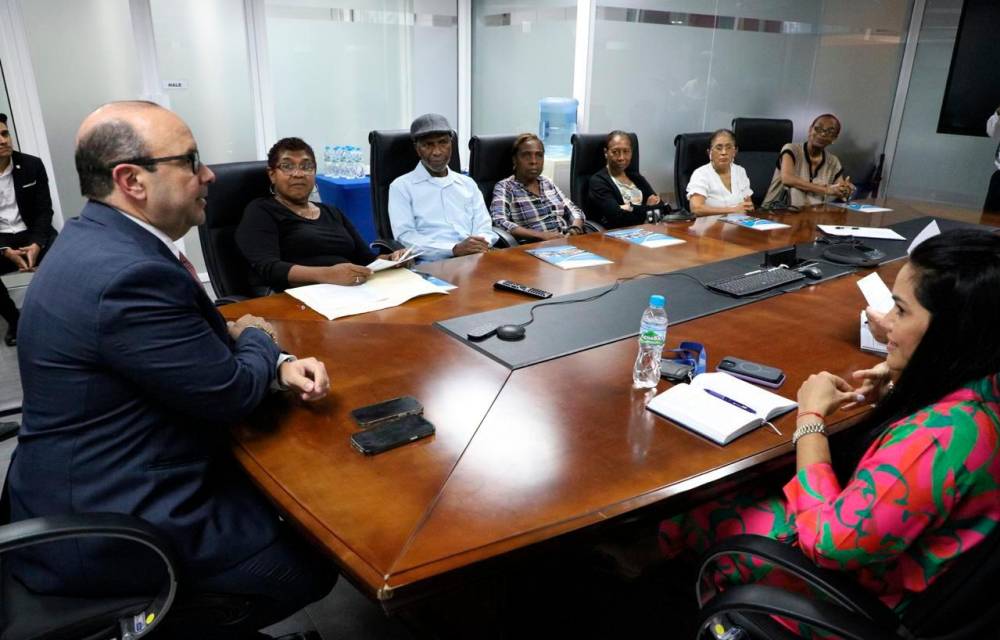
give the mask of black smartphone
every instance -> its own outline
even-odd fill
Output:
[[[374,455],[434,434],[435,430],[434,426],[421,415],[406,415],[378,425],[369,429],[351,434],[351,445],[360,452],[366,455]]]
[[[728,373],[736,377],[755,383],[774,388],[781,386],[785,379],[784,373],[779,369],[733,356],[726,356],[720,362],[717,369]]]
[[[405,416],[422,414],[424,408],[413,396],[402,396],[352,410],[351,415],[361,428],[368,428],[386,421]]]

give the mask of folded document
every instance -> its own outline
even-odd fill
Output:
[[[418,274],[406,269],[389,269],[374,274],[367,282],[356,286],[346,286],[327,284],[317,284],[287,289],[286,292],[330,320],[345,316],[354,315],[397,306],[413,298],[428,294],[447,293],[447,288],[433,284]]]

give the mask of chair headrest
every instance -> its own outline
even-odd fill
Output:
[[[371,159],[372,183],[384,183],[386,188],[398,177],[413,170],[418,162],[419,158],[408,130],[372,130],[369,135],[369,140],[371,148]],[[458,136],[452,131],[452,155],[448,166],[455,171],[460,171],[460,162],[456,141]]]
[[[675,157],[678,164],[677,169],[688,175],[701,166],[709,162],[709,158],[707,154],[713,132],[690,132],[677,135],[674,140],[676,151]]]
[[[607,133],[599,133],[595,134],[574,134],[571,140],[573,147],[573,160],[571,164],[571,173],[580,176],[590,176],[603,168],[606,164],[604,150],[607,138]],[[628,134],[632,140],[633,158],[625,171],[629,172],[639,172],[639,145],[637,136],[633,131]]]
[[[267,175],[267,161],[247,161],[209,165],[216,177],[215,181],[209,185],[205,213],[205,226],[209,229],[236,226],[242,217],[245,208],[252,200],[269,195],[270,181]]]
[[[511,151],[512,146],[517,137],[516,135],[485,135],[481,136],[472,136],[469,142],[470,155],[469,160],[469,176],[478,183],[489,181],[496,182],[513,174]]]
[[[739,152],[777,152],[786,144],[792,141],[793,135],[793,124],[791,120],[785,119],[745,118],[735,118],[732,122],[733,130],[736,136]]]

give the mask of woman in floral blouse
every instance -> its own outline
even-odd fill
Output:
[[[1000,312],[1000,236],[982,230],[956,230],[934,237],[916,248],[894,282],[887,360],[870,370],[855,372],[859,388],[828,372],[811,375],[798,391],[799,411],[795,436],[797,472],[779,496],[737,494],[702,506],[660,524],[661,546],[670,557],[688,549],[700,553],[722,538],[743,533],[765,535],[797,546],[818,566],[846,571],[898,613],[961,555],[989,535],[1000,521],[1000,336],[995,324]],[[843,484],[834,470],[823,421],[840,408],[864,400],[880,402],[859,428],[861,445],[848,463],[856,466]],[[788,582],[761,561],[741,559],[720,564],[715,579],[717,586],[755,581]]]

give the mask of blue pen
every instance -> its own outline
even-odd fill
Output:
[[[724,395],[711,389],[705,388],[704,391],[712,396],[724,401],[743,410],[756,415],[756,412],[751,408],[746,405]]]
[[[707,393],[715,397],[752,414],[757,415],[756,411],[746,405],[724,395],[711,389],[705,388],[703,390]],[[766,420],[762,420],[763,423],[771,427],[778,435],[782,435],[774,424]]]

